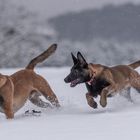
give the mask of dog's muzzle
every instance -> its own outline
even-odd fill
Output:
[[[73,87],[74,87],[79,83],[80,79],[78,78],[74,80],[72,80],[69,76],[64,79],[65,83],[71,83],[70,86]]]
[[[65,83],[69,83],[68,77],[67,76],[64,80]]]

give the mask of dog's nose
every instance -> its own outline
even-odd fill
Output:
[[[64,80],[65,84],[66,82],[66,77]]]
[[[64,80],[65,83],[69,83],[68,82],[67,78],[68,80],[67,76]]]

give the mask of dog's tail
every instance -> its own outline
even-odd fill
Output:
[[[140,61],[137,61],[128,65],[129,66],[134,69],[135,69],[140,66]]]
[[[37,64],[42,62],[50,56],[55,52],[57,48],[57,44],[52,44],[49,48],[38,56],[31,60],[27,66],[26,65],[26,69],[34,69],[34,68]]]

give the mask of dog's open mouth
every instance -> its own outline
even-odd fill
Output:
[[[75,87],[79,82],[79,79],[75,79],[77,80],[73,80],[70,85],[71,87]]]

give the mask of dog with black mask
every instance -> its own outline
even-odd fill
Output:
[[[120,65],[112,67],[105,66],[100,64],[94,64],[90,63],[88,64],[85,59],[79,51],[77,54],[77,59],[72,53],[72,59],[74,64],[72,68],[71,69],[70,74],[64,79],[65,83],[70,83],[71,88],[72,87],[75,87],[76,85],[81,83],[85,83],[87,88],[88,92],[86,95],[87,102],[89,106],[93,108],[97,108],[97,104],[94,99],[95,96],[96,98],[99,94],[100,96],[100,103],[102,107],[105,107],[107,104],[107,97],[111,97],[117,93],[123,93],[119,91],[127,91],[127,95],[126,96],[128,100],[132,101],[131,99],[130,92],[130,88],[132,87],[139,91],[140,91],[140,76],[137,71],[133,70],[136,68],[140,66],[140,61],[135,62],[129,65]]]

